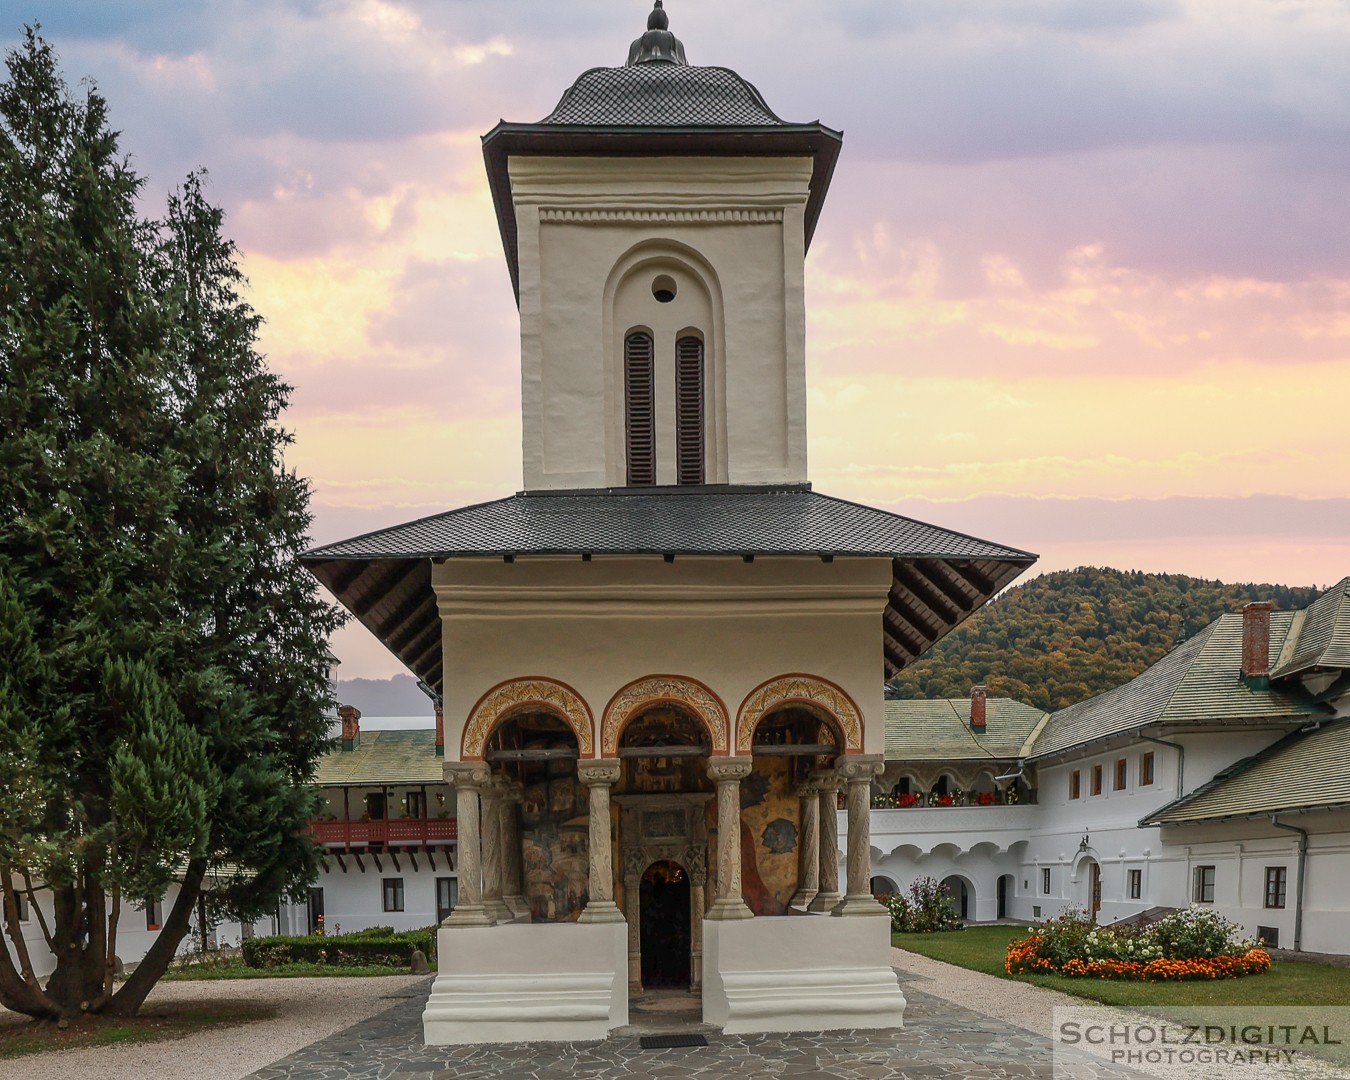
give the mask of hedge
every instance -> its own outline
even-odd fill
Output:
[[[400,932],[381,927],[340,935],[270,936],[247,939],[240,943],[244,960],[249,967],[266,968],[292,963],[330,964],[337,966],[385,966],[393,968],[406,968],[410,966],[413,951],[419,949],[431,960],[435,955],[436,933],[431,929]]]

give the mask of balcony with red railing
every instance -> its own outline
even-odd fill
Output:
[[[396,818],[392,819],[312,821],[308,830],[316,842],[323,846],[362,847],[426,846],[447,844],[457,841],[457,820],[453,818]]]

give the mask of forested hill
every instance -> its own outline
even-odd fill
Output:
[[[1050,573],[1009,589],[888,683],[887,698],[951,698],[967,696],[972,685],[984,683],[990,696],[1010,697],[1050,711],[1093,696],[1126,682],[1163,656],[1175,644],[1198,631],[1219,616],[1253,600],[1270,600],[1277,610],[1304,607],[1318,595],[1315,589],[1276,585],[1228,584],[1185,576],[1082,567],[1075,570]]]

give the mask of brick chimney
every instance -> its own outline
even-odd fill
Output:
[[[984,685],[976,685],[971,688],[970,703],[970,728],[977,733],[984,733],[986,729],[986,704],[987,690]]]
[[[352,751],[360,745],[360,737],[359,720],[361,716],[361,712],[353,706],[341,705],[338,709],[338,715],[341,722],[341,750],[346,751]]]
[[[1241,674],[1244,681],[1259,688],[1268,687],[1270,670],[1270,618],[1271,604],[1267,602],[1253,602],[1245,605],[1242,611],[1242,663]]]
[[[435,715],[435,752],[437,757],[444,757],[444,730],[443,707],[441,702],[437,701],[434,705]]]

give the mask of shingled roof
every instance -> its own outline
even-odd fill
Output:
[[[1322,670],[1350,670],[1350,577],[1346,577],[1298,615],[1283,649],[1276,653],[1277,661],[1270,675],[1275,679]]]
[[[1055,712],[1035,741],[1033,758],[1043,758],[1069,748],[1147,726],[1193,726],[1204,723],[1270,719],[1292,722],[1330,714],[1329,708],[1316,702],[1299,687],[1272,684],[1267,688],[1248,686],[1241,678],[1242,640],[1242,614],[1225,614],[1129,682],[1096,697]],[[1270,615],[1271,655],[1278,655],[1294,621],[1294,612],[1275,612]]]
[[[1281,812],[1350,805],[1350,721],[1328,723],[1311,732],[1297,731],[1258,754],[1242,760],[1194,792],[1161,808],[1139,824],[1147,826],[1258,817]]]
[[[547,116],[535,124],[499,122],[483,139],[483,153],[511,280],[519,301],[518,233],[508,163],[510,157],[535,156],[788,156],[812,158],[813,167],[803,225],[805,245],[809,248],[842,143],[842,134],[816,122],[791,124],[776,116],[755,86],[727,67],[688,65],[682,44],[668,31],[668,20],[658,4],[648,21],[648,31],[633,43],[625,66],[591,68],[578,77]]]
[[[920,700],[888,700],[885,704],[885,759],[896,761],[950,760],[1015,760],[1027,755],[1030,739],[1049,714],[1030,705],[1008,698],[987,698],[986,703],[986,729],[979,733],[970,727],[970,698]]]
[[[387,784],[443,783],[443,759],[436,754],[435,731],[431,729],[408,730],[380,730],[362,731],[358,747],[350,751],[334,750],[320,758],[313,783],[325,786],[377,786]]]
[[[535,555],[682,555],[864,557],[892,559],[893,584],[881,628],[887,675],[904,667],[1033,563],[1034,555],[873,508],[815,493],[805,486],[759,488],[709,487],[672,489],[630,488],[565,492],[533,492],[466,507],[311,550],[301,561],[420,678],[442,693],[441,625],[431,584],[431,560],[451,558],[512,558]]]

